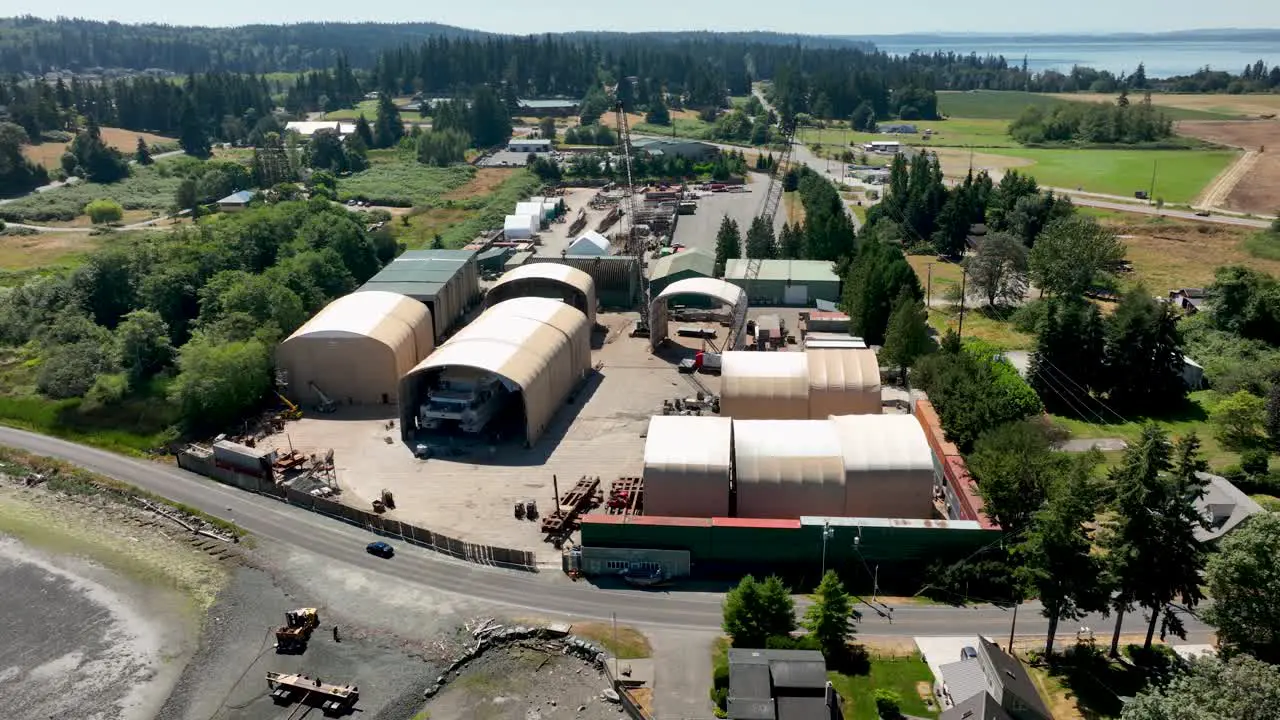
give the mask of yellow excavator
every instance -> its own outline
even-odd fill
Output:
[[[285,612],[286,624],[276,629],[277,652],[283,653],[304,652],[313,630],[319,625],[318,611],[314,608],[301,608]]]
[[[291,401],[281,393],[276,392],[279,399],[283,402],[287,409],[282,415],[289,420],[300,420],[303,414],[301,408]]]

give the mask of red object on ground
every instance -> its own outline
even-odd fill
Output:
[[[704,360],[704,352],[699,351],[695,354],[694,361],[694,370],[699,369],[703,366]]]

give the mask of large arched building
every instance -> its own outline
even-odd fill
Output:
[[[452,423],[466,432],[484,432],[486,424],[496,429],[514,420],[530,446],[546,431],[557,410],[590,369],[590,324],[586,316],[574,307],[550,298],[524,297],[493,305],[405,375],[400,383],[402,437],[411,442],[419,432]],[[476,416],[484,418],[475,428]]]
[[[648,309],[651,347],[656,350],[668,336],[669,303],[677,298],[690,297],[714,301],[720,308],[725,320],[730,326],[730,338],[734,345],[731,349],[740,349],[743,341],[747,310],[747,299],[745,293],[739,288],[722,280],[696,277],[677,281],[667,286],[652,300]]]
[[[823,348],[794,352],[731,351],[723,353],[721,360],[721,415],[737,419],[784,420],[826,418],[833,415],[878,414],[882,412],[881,389],[878,361],[874,350],[866,348]]]
[[[522,297],[539,297],[559,300],[576,308],[585,315],[591,325],[595,325],[597,300],[594,282],[586,272],[563,264],[553,263],[533,263],[523,265],[504,274],[489,290],[486,296],[486,307],[492,307],[512,299]]]
[[[327,398],[339,404],[392,404],[397,402],[400,378],[431,352],[434,346],[432,318],[426,306],[414,299],[396,293],[366,290],[335,299],[276,348],[276,366],[283,374],[289,399],[303,404],[322,403]]]

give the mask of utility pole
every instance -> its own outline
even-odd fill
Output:
[[[618,636],[617,629],[616,612],[611,613],[614,645],[613,649],[614,661],[614,671],[613,676],[615,680],[618,676]]]
[[[1153,160],[1153,172],[1148,197],[1148,202],[1154,204],[1155,202],[1155,192],[1158,160]]]
[[[967,272],[962,268],[962,283],[960,303],[959,322],[958,324],[957,335],[962,338],[963,328],[963,322],[965,310],[966,288]]]
[[[873,587],[873,597],[872,602],[875,603],[877,602],[878,592],[878,572],[879,568],[878,563],[874,566]]]
[[[931,306],[931,278],[933,262],[927,262],[927,287],[926,310],[928,310]]]
[[[829,521],[824,521],[823,529],[822,564],[822,576],[825,577],[825,560],[828,540],[833,535],[833,531],[829,524]]]
[[[1020,602],[1014,605],[1010,633],[1007,650],[1009,654],[1013,654],[1013,645],[1018,609]]]

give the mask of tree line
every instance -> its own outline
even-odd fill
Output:
[[[1009,134],[1023,144],[1062,143],[1113,144],[1130,144],[1151,143],[1169,139],[1174,136],[1172,121],[1167,115],[1153,107],[1149,91],[1136,105],[1130,102],[1127,94],[1123,90],[1115,103],[1077,103],[1063,104],[1044,110],[1036,106],[1029,106],[1009,125]]]

